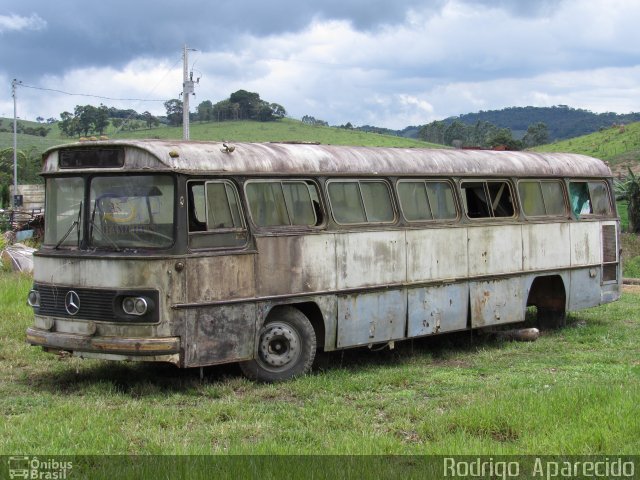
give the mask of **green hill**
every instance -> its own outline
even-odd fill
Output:
[[[549,107],[510,107],[498,110],[481,111],[448,118],[443,121],[448,125],[455,121],[474,126],[478,121],[486,121],[498,127],[511,129],[515,138],[521,138],[527,130],[528,126],[540,122],[545,123],[548,127],[550,139],[555,140],[567,139],[595,132],[602,128],[608,128],[615,124],[627,124],[640,121],[640,113],[618,114],[609,112],[597,114],[584,109],[577,109],[564,105]]]
[[[241,142],[317,142],[323,144],[399,147],[415,148],[420,147],[435,148],[440,146],[402,137],[333,127],[311,126],[290,118],[272,122],[236,121],[203,123],[199,122],[191,122],[190,135],[191,140]],[[116,139],[182,139],[182,127],[173,127],[161,126],[156,128],[117,132],[110,126],[105,133],[109,138]],[[54,145],[76,141],[78,139],[65,137],[61,134],[56,124],[47,125],[52,129],[46,137],[19,134],[17,141],[19,150],[27,150],[33,147],[41,152]],[[0,150],[13,147],[12,125],[10,132],[0,132]],[[2,118],[2,124],[6,130],[12,121]],[[26,125],[39,125],[34,122],[20,122]]]
[[[306,125],[299,121],[290,119],[285,119],[272,122],[235,121],[203,123],[197,122],[191,123],[190,136],[191,140],[242,142],[317,142],[323,144],[400,147],[437,147],[437,146],[413,139],[333,127],[316,126]],[[178,139],[182,138],[182,127],[158,127],[158,128],[110,134],[110,138],[157,138]]]
[[[531,150],[542,152],[560,152],[579,153],[599,158],[608,162],[614,174],[620,173],[624,175],[630,166],[634,172],[640,173],[640,121],[629,125],[606,128],[594,133],[537,147]]]

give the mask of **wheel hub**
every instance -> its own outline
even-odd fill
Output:
[[[260,340],[259,351],[261,360],[267,365],[274,368],[281,367],[297,359],[300,354],[300,341],[297,333],[290,328],[277,324],[267,325],[267,330],[263,333]]]

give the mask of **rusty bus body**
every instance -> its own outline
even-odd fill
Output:
[[[327,351],[523,321],[528,306],[536,306],[541,320],[561,322],[566,312],[617,300],[621,289],[619,234],[610,169],[597,159],[572,154],[352,147],[299,144],[235,144],[170,141],[108,141],[65,145],[45,152],[43,172],[47,186],[45,243],[35,257],[34,287],[28,298],[36,317],[26,334],[28,342],[51,351],[68,351],[80,357],[119,360],[162,361],[189,368],[239,361],[247,376],[266,381],[285,379],[309,371],[317,347]]]

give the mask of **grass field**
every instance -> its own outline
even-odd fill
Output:
[[[640,171],[640,121],[621,127],[612,127],[595,133],[536,147],[532,150],[543,152],[561,152],[578,153],[595,157],[607,161],[610,165],[614,174],[626,175],[628,166],[635,171]]]
[[[25,302],[31,278],[0,272],[0,455],[159,454],[516,454],[634,454],[640,451],[640,419],[636,413],[640,392],[640,332],[638,316],[640,293],[625,293],[619,302],[570,315],[566,329],[546,333],[535,343],[509,343],[487,336],[458,335],[401,343],[395,351],[356,350],[320,355],[312,374],[284,384],[271,385],[255,384],[243,379],[235,366],[207,368],[202,382],[197,370],[183,371],[168,366],[128,364],[60,358],[24,344],[24,331],[31,321],[31,313]]]

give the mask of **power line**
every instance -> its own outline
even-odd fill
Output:
[[[95,95],[91,94],[77,93],[68,92],[56,89],[32,86],[24,84],[20,84],[21,87],[28,88],[36,90],[45,91],[49,91],[71,96],[77,96],[88,97],[107,100],[118,101],[126,101],[149,102],[164,102],[168,99],[151,99],[129,98],[117,98],[102,96]]]

